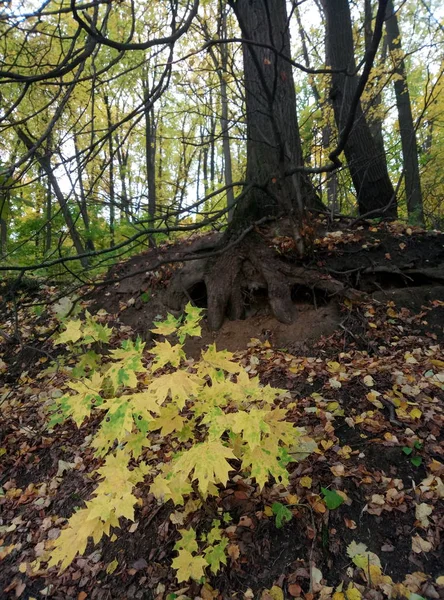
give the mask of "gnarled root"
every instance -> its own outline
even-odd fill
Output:
[[[239,244],[209,259],[199,259],[187,264],[172,280],[165,303],[178,311],[192,296],[192,288],[204,282],[207,294],[208,326],[215,331],[221,327],[226,316],[233,320],[243,318],[245,313],[245,298],[260,289],[266,290],[271,311],[280,322],[291,323],[296,315],[292,297],[292,289],[295,284],[320,290],[331,295],[344,294],[346,290],[342,283],[322,273],[286,262],[271,248],[267,246],[258,234],[252,233]]]

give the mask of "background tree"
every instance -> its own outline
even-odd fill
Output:
[[[397,215],[395,193],[390,180],[384,155],[379,152],[359,101],[356,110],[356,117],[344,150],[350,172],[356,191],[360,214],[372,213],[372,216],[384,216],[393,217]],[[322,4],[325,12],[326,22],[326,44],[327,60],[333,70],[330,96],[334,109],[336,123],[340,133],[345,126],[357,88],[356,63],[354,50],[352,24],[348,0],[323,0]],[[379,6],[385,6],[386,0],[382,0]]]

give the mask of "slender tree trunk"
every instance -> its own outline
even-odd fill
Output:
[[[209,193],[208,165],[208,160],[209,150],[204,135],[203,128],[201,128],[200,135],[203,148],[202,152],[203,156],[202,164],[204,193],[205,198]]]
[[[52,194],[51,185],[49,179],[47,180],[46,197],[46,205],[45,209],[46,215],[45,236],[45,240],[44,253],[47,254],[50,252],[52,243]]]
[[[110,247],[114,247],[115,243],[115,194],[114,171],[114,159],[113,138],[111,133],[112,125],[111,109],[108,96],[104,95],[104,101],[106,109],[108,132],[109,173],[109,213],[110,217],[109,226],[111,239],[110,240]]]
[[[226,77],[228,65],[228,49],[227,45],[222,44],[220,48],[221,52],[221,68],[218,72],[219,76],[221,96],[221,118],[220,120],[222,135],[224,163],[224,177],[226,186],[231,186],[233,182],[232,171],[232,161],[230,145],[229,126],[229,106]],[[232,221],[234,210],[234,191],[232,187],[228,187],[227,194],[228,222]],[[220,25],[222,38],[227,36],[227,16],[226,7],[221,3]]]
[[[231,186],[233,181],[232,172],[232,161],[229,132],[229,105],[227,84],[226,79],[228,64],[228,46],[223,43],[220,47],[220,62],[212,47],[209,51],[219,79],[221,103],[221,114],[220,121],[223,150],[223,176],[226,186]],[[227,8],[222,0],[219,3],[219,15],[218,34],[221,39],[227,38]],[[233,187],[229,187],[226,193],[227,197],[228,221],[232,221],[235,200]],[[202,25],[208,39],[210,39],[210,33],[204,21]],[[199,157],[199,168],[200,166],[202,157],[200,152]],[[198,167],[198,177],[200,175]]]
[[[308,177],[299,171],[292,177],[285,176],[288,171],[303,164],[301,141],[298,128],[295,89],[291,65],[267,48],[244,44],[243,51],[247,125],[247,181],[262,187],[251,190],[237,206],[232,223],[233,229],[260,218],[284,213],[290,217],[300,218],[304,206],[320,203]],[[237,0],[230,2],[237,17],[244,38],[272,46],[285,55],[290,56],[290,41],[285,0],[277,0],[271,4],[266,0]]]
[[[327,203],[333,214],[338,211],[337,205],[338,187],[337,171],[327,174]],[[302,21],[298,4],[295,4],[295,13],[298,25],[298,31],[301,41],[303,54],[305,65],[308,69],[311,65],[307,42],[307,36]],[[325,150],[329,148],[332,136],[332,129],[331,125],[328,121],[322,128],[322,145]],[[310,83],[315,101],[322,110],[323,106],[321,100],[321,95],[313,78]]]
[[[345,146],[345,154],[357,196],[360,215],[371,212],[373,217],[396,217],[397,211],[395,193],[389,177],[385,157],[379,152],[360,104],[356,113],[354,126]],[[328,64],[336,71],[346,69],[349,73],[356,71],[351,17],[348,0],[322,0],[326,19],[326,51]],[[357,85],[357,75],[349,76],[343,73],[333,73],[331,95],[337,127],[340,132],[345,126]]]
[[[424,219],[421,186],[419,170],[416,134],[413,119],[406,71],[401,42],[401,37],[396,14],[394,10],[393,1],[389,0],[387,7],[386,31],[389,47],[394,65],[394,85],[398,114],[398,120],[402,149],[407,206],[409,218],[413,223],[423,225]]]
[[[8,232],[8,225],[10,202],[10,186],[8,182],[9,176],[8,178],[7,170],[2,167],[1,160],[0,163],[0,258],[3,258],[6,254],[7,250]]]
[[[37,161],[44,171],[53,190],[58,202],[70,235],[77,253],[80,255],[85,253],[85,249],[82,242],[79,234],[75,226],[74,220],[69,209],[68,203],[61,190],[51,165],[49,156],[45,155],[45,156],[35,153]],[[28,150],[33,149],[33,142],[24,131],[17,127],[17,134]],[[88,267],[88,261],[86,257],[81,257],[80,261],[83,267]]]
[[[382,127],[383,123],[381,115],[382,99],[382,94],[378,91],[377,93],[372,95],[367,106],[364,106],[364,108],[371,133],[377,147],[378,154],[382,155],[386,158]],[[373,17],[372,4],[372,0],[364,0],[364,30],[365,46],[366,52],[369,50],[372,39],[372,23]],[[387,58],[387,37],[385,36],[382,43],[382,49],[381,54],[378,60],[378,68],[384,69]],[[378,75],[373,82],[373,88],[378,89],[380,77]]]
[[[155,154],[156,150],[156,129],[154,115],[152,108],[150,109],[146,103],[144,112],[145,118],[145,141],[146,163],[146,170],[148,189],[148,212],[151,222],[154,222],[157,207],[156,188]],[[148,95],[148,89],[145,87],[144,92]]]
[[[0,217],[0,258],[4,258],[6,254],[7,250],[8,229],[7,225],[7,221],[4,217]]]
[[[76,158],[77,170],[77,178],[80,194],[80,199],[79,206],[86,233],[86,247],[90,250],[94,251],[95,249],[90,230],[90,221],[88,211],[86,196],[83,180],[83,171],[80,159],[80,149],[78,145],[77,135],[74,132],[74,145]]]
[[[130,214],[129,205],[129,199],[127,185],[128,160],[129,156],[129,152],[123,149],[118,135],[116,135],[117,155],[118,162],[119,168],[119,173],[121,188],[121,218],[129,218]]]

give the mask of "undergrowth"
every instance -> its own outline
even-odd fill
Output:
[[[71,369],[70,392],[55,400],[50,410],[49,428],[71,418],[79,427],[93,417],[100,417],[100,424],[90,444],[102,464],[97,470],[98,485],[85,507],[74,513],[50,552],[48,567],[59,565],[61,571],[67,568],[78,554],[84,553],[91,537],[96,545],[104,535],[117,539],[113,531],[122,517],[133,520],[139,500],[134,488],[144,482],[160,504],[171,501],[187,515],[195,511],[212,496],[217,496],[233,475],[254,478],[261,489],[270,479],[288,485],[288,464],[309,454],[316,445],[305,435],[305,431],[286,420],[286,409],[279,405],[288,394],[286,390],[261,385],[258,377],[251,378],[228,351],[218,351],[213,344],[203,351],[198,362],[187,358],[183,347],[187,336],[200,336],[201,310],[188,304],[183,318],[168,317],[156,325],[152,332],[173,340],[156,341],[148,352],[140,339],[123,341],[118,349],[108,349],[112,331],[87,313],[85,320],[69,319],[55,343],[66,345],[71,357],[77,355],[76,365]],[[226,561],[228,541],[222,525],[231,515],[222,513],[214,517],[210,531],[197,537],[193,528],[180,530],[181,538],[176,544],[177,556],[172,562],[178,581],[202,580],[208,567],[215,574]]]

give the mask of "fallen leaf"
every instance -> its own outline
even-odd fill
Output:
[[[305,488],[310,489],[312,485],[312,478],[308,476],[305,476],[300,479],[300,485]]]
[[[428,552],[432,549],[432,545],[428,540],[424,540],[421,536],[417,535],[416,535],[412,537],[412,549],[415,553]]]
[[[233,561],[238,559],[240,555],[240,550],[238,545],[236,544],[229,544],[227,548],[227,551],[228,555]]]
[[[425,528],[429,526],[428,516],[432,513],[433,509],[432,507],[425,503],[421,503],[415,507],[415,516],[417,520],[421,522],[421,526]]]
[[[294,583],[288,585],[288,590],[289,594],[293,597],[300,597],[302,592],[302,589],[300,585],[296,583]]]

